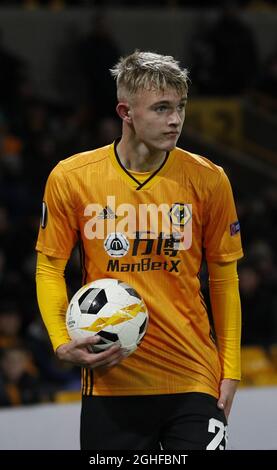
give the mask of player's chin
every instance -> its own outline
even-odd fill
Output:
[[[163,146],[163,150],[167,151],[168,152],[172,151],[176,147],[177,141],[177,139],[175,142],[171,142],[166,144],[166,145]]]
[[[163,138],[158,141],[157,141],[151,145],[152,148],[156,150],[168,152],[172,151],[176,146],[176,144],[178,139],[177,137],[175,138],[165,139]]]
[[[173,150],[176,146],[179,136],[180,135],[172,136],[174,135],[170,136],[169,136],[164,143],[164,150],[169,151]]]

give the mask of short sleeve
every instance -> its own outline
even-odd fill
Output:
[[[64,259],[68,259],[77,240],[77,229],[74,212],[74,206],[65,176],[59,163],[50,174],[46,184],[42,208],[41,225],[36,246],[36,250],[41,252],[47,255]]]
[[[228,178],[221,167],[218,181],[213,190],[204,210],[205,212],[204,235],[204,246],[207,261],[218,262],[230,262],[243,257],[243,253],[241,244],[240,227],[237,215],[231,186]]]

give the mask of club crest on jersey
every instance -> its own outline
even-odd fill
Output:
[[[42,229],[45,229],[47,224],[48,216],[48,212],[47,205],[45,201],[43,201],[42,204],[42,210],[41,221],[41,225]]]
[[[172,223],[172,225],[181,227],[185,226],[190,219],[191,219],[192,215],[188,204],[180,203],[174,203],[171,208],[169,212],[169,216]]]
[[[127,238],[123,233],[115,232],[113,233],[109,233],[104,242],[104,248],[108,255],[112,257],[121,257],[125,256],[128,252],[130,247],[130,244]]]

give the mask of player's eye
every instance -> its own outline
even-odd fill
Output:
[[[167,111],[168,107],[165,105],[161,105],[157,107],[156,110],[157,112],[161,113]]]
[[[184,111],[185,107],[185,104],[182,104],[178,105],[178,111],[182,111],[180,112]]]

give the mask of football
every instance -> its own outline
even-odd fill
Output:
[[[100,279],[87,284],[77,291],[69,303],[66,315],[66,324],[69,335],[72,339],[76,339],[88,336],[98,335],[102,339],[95,345],[90,346],[93,352],[100,352],[115,344],[120,344],[121,348],[126,352],[126,355],[133,353],[142,340],[147,330],[149,316],[146,305],[141,297],[133,287],[121,281],[114,279]]]

